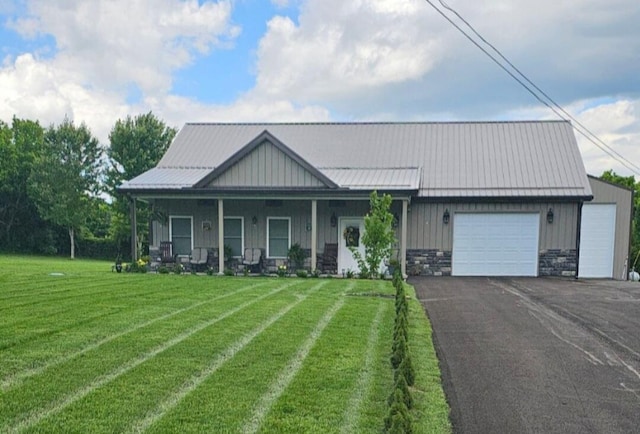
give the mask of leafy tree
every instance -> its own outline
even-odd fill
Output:
[[[75,235],[84,226],[91,209],[91,198],[99,193],[102,149],[85,124],[76,127],[70,119],[66,119],[58,126],[50,126],[45,133],[44,138],[45,145],[41,156],[37,158],[29,180],[28,190],[43,218],[68,229],[70,243],[70,257],[75,258]]]
[[[118,242],[130,236],[129,203],[126,197],[116,191],[117,187],[125,181],[133,178],[156,166],[168,147],[177,132],[175,128],[168,127],[151,112],[134,117],[128,116],[123,120],[118,120],[109,134],[110,146],[107,152],[108,160],[108,167],[106,179],[109,192],[113,198],[112,235]],[[138,225],[137,229],[140,239],[146,239],[151,211],[146,204],[138,204]]]
[[[376,278],[379,274],[382,261],[391,255],[393,243],[396,241],[394,231],[392,226],[394,218],[390,211],[392,199],[390,195],[386,194],[379,196],[375,190],[370,194],[370,210],[364,218],[365,233],[362,235],[361,240],[365,248],[364,258],[354,247],[349,247],[359,266],[361,275],[367,276],[371,278]]]
[[[43,145],[44,130],[37,122],[20,119],[14,117],[10,126],[0,120],[0,228],[4,229],[0,233],[0,246],[13,250],[23,250],[32,244],[33,239],[43,238],[39,232],[44,229],[34,203],[28,195],[27,186],[27,181],[32,172],[36,158],[41,152]],[[37,232],[41,236],[34,236]]]

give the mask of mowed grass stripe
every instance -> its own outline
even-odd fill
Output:
[[[143,304],[147,302],[145,296],[167,292],[163,290],[156,290],[135,293],[135,298],[131,292],[121,291],[116,295],[97,299],[80,301],[65,305],[63,309],[53,310],[52,312],[32,311],[27,315],[21,312],[17,312],[13,314],[25,319],[11,323],[0,324],[2,331],[0,335],[0,350],[5,350],[15,346],[50,337],[58,333],[64,332],[70,329],[76,330],[78,326],[102,320],[111,316],[120,314],[124,311],[131,309],[135,303]],[[165,297],[153,297],[155,303],[165,300],[171,300],[172,296],[167,293]],[[51,318],[55,318],[56,327],[51,327]],[[121,301],[119,305],[113,306],[109,305]]]
[[[246,308],[295,284],[295,282],[291,282],[277,287],[269,292],[239,305],[217,317],[193,327],[136,358],[129,361],[110,373],[103,375],[76,391],[52,403],[47,407],[43,409],[35,409],[24,415],[19,416],[8,428],[8,432],[20,432],[61,411],[68,406],[83,398],[95,390],[116,379],[132,369],[153,358],[164,351],[178,344],[193,335],[241,311]]]
[[[380,333],[380,326],[383,316],[391,304],[385,301],[379,303],[378,311],[371,325],[367,342],[367,348],[363,365],[352,395],[346,408],[340,431],[341,434],[350,434],[358,431],[361,407],[365,399],[370,393],[372,378],[374,375],[374,358],[378,349],[378,344]]]
[[[137,433],[145,431],[168,412],[178,405],[183,399],[197,388],[210,376],[214,373],[225,363],[232,358],[259,335],[289,312],[289,311],[302,302],[313,292],[318,290],[327,283],[321,282],[313,287],[308,293],[301,294],[297,294],[297,300],[284,308],[254,329],[228,347],[220,354],[203,370],[183,384],[181,388],[176,391],[159,405],[155,410],[144,418],[133,425],[128,432]]]
[[[60,327],[61,318],[53,316],[27,318],[24,325],[12,328],[4,327],[0,328],[0,344],[6,348],[0,352],[0,379],[23,369],[41,365],[43,360],[49,359],[53,356],[74,351],[90,342],[130,326],[132,319],[145,320],[165,313],[178,307],[183,307],[192,300],[196,301],[205,299],[213,293],[225,290],[228,286],[237,287],[238,282],[231,283],[229,279],[221,279],[215,282],[216,288],[212,291],[203,279],[194,279],[188,290],[175,285],[182,279],[175,279],[174,284],[167,286],[166,295],[151,297],[139,297],[139,287],[131,287],[127,292],[130,298],[109,303],[97,298],[92,301],[87,301],[98,313],[97,318],[85,320],[75,326]],[[81,312],[89,311],[89,307],[83,305],[79,307]],[[145,285],[144,281],[140,281],[140,286]],[[15,345],[7,345],[12,341]]]
[[[184,398],[182,402],[149,429],[152,433],[176,432],[189,433],[212,432],[239,432],[255,406],[257,398],[265,394],[279,373],[286,365],[309,335],[320,319],[344,292],[345,287],[353,283],[342,279],[331,279],[321,290],[314,293],[306,300],[257,337],[231,360],[224,364],[195,391]],[[306,280],[305,287],[309,289],[315,280]],[[211,351],[219,352],[223,347],[216,345],[216,349]],[[242,333],[250,331],[244,327]],[[256,313],[263,308],[256,308]]]
[[[297,374],[309,353],[324,330],[336,313],[344,304],[344,298],[339,298],[337,302],[328,310],[318,323],[306,340],[286,366],[281,372],[266,394],[261,397],[248,421],[243,428],[241,432],[252,434],[257,432],[265,416],[269,411],[274,403],[280,396]]]
[[[276,433],[299,432],[338,433],[343,422],[346,407],[354,393],[365,360],[367,340],[380,303],[394,304],[392,299],[366,295],[364,296],[345,296],[346,304],[335,316],[313,348],[296,376],[273,406],[260,427],[260,432]],[[380,292],[378,288],[389,283],[358,281],[356,289],[358,294],[375,294]],[[374,376],[380,375],[391,380],[388,358],[380,367],[376,359]],[[390,347],[379,341],[374,354],[388,354]],[[384,415],[386,408],[376,414],[376,429],[362,432],[380,432],[380,415]],[[392,319],[387,313],[394,309],[387,309],[380,326]],[[386,401],[388,392],[384,391],[382,400]],[[373,291],[362,291],[370,287]]]
[[[34,310],[30,310],[26,313],[22,311],[16,311],[3,315],[0,321],[0,349],[5,349],[36,340],[40,337],[49,339],[52,334],[64,331],[74,326],[83,315],[87,317],[90,323],[92,318],[103,318],[109,315],[116,315],[135,308],[147,306],[151,300],[155,306],[167,301],[172,302],[175,298],[175,291],[179,289],[181,293],[185,283],[176,279],[174,284],[150,292],[145,290],[149,287],[149,281],[142,280],[138,282],[140,287],[128,287],[116,288],[104,294],[115,294],[108,297],[99,297],[95,292],[93,298],[63,305],[53,304],[59,310],[51,312],[45,312]],[[221,279],[221,290],[230,284]],[[18,319],[12,323],[6,320],[12,315]],[[51,318],[55,318],[56,328],[52,327]],[[100,312],[97,316],[89,316],[94,311]],[[77,314],[80,310],[82,315]]]
[[[156,323],[173,317],[213,302],[236,295],[243,292],[257,288],[266,284],[266,281],[253,285],[242,287],[235,291],[224,294],[207,300],[201,301],[140,323],[116,333],[107,336],[95,342],[91,343],[76,351],[56,357],[47,361],[43,364],[5,377],[0,383],[0,389],[6,391],[17,385],[24,379],[41,373],[57,365],[67,362],[88,352],[96,349],[114,340]]]
[[[82,280],[82,286],[77,288],[78,295],[73,293],[62,296],[56,296],[60,293],[48,294],[34,294],[30,298],[31,300],[15,304],[5,303],[0,308],[0,312],[8,310],[14,311],[18,311],[22,308],[31,312],[39,305],[43,305],[43,310],[60,305],[67,307],[76,304],[64,303],[58,303],[70,300],[82,304],[85,298],[91,298],[105,294],[115,294],[112,296],[116,298],[122,296],[121,290],[125,289],[124,282],[114,281],[107,281],[89,282]],[[161,289],[152,289],[145,291],[144,295],[150,295],[164,291]],[[48,297],[45,295],[52,295]]]

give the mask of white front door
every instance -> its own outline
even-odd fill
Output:
[[[340,219],[339,227],[338,272],[345,273],[350,270],[357,274],[360,270],[358,264],[353,255],[349,247],[350,245],[356,248],[364,259],[365,249],[361,239],[364,232],[364,218],[359,218],[345,217]]]

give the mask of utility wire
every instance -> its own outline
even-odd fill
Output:
[[[589,135],[598,142],[620,158],[624,160],[638,170],[640,170],[640,167],[635,164],[613,149],[577,119],[568,112],[533,82],[508,59],[492,44],[488,41],[463,17],[459,13],[444,2],[444,0],[439,0],[440,4],[446,9],[453,13],[483,42],[487,45],[502,59],[528,83],[534,88],[565,115],[581,128]]]
[[[498,50],[484,38],[458,13],[447,5],[441,0],[439,0],[443,7],[452,12],[470,28],[483,42],[489,46],[510,66],[523,78],[521,79],[506,67],[457,24],[430,0],[425,0],[427,3],[486,55],[541,103],[550,109],[560,118],[565,121],[569,120],[562,113],[576,123],[571,125],[576,131],[608,155],[635,174],[640,176],[640,167],[639,167],[614,150],[604,142],[566,111],[543,91],[530,80],[517,68]],[[545,100],[523,81],[523,79],[530,84],[549,101]]]

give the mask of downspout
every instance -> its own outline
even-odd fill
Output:
[[[581,222],[583,202],[582,201],[578,203],[577,229],[576,232],[576,270],[575,279],[579,279],[579,266],[580,248],[581,226]]]

